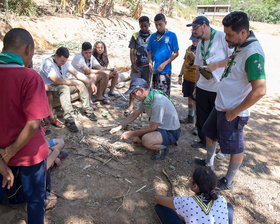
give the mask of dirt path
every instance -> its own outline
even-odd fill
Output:
[[[113,136],[108,133],[111,127],[117,125],[123,118],[122,107],[125,103],[122,98],[114,100],[111,106],[99,106],[96,113],[99,119],[97,123],[92,122],[80,114],[77,115],[77,122],[80,132],[73,134],[64,129],[51,128],[53,134],[47,138],[64,138],[66,143],[65,150],[69,153],[69,157],[63,162],[62,166],[52,171],[52,181],[53,191],[64,197],[58,199],[58,203],[55,209],[46,213],[46,224],[94,223],[98,224],[121,223],[138,223],[142,224],[158,223],[154,210],[154,194],[159,193],[171,196],[172,192],[178,195],[191,195],[188,185],[191,173],[194,168],[193,158],[205,155],[206,151],[192,149],[189,144],[196,138],[191,134],[193,126],[187,125],[182,125],[182,134],[177,147],[171,147],[171,153],[165,161],[154,162],[150,160],[151,152],[128,141],[124,142],[119,140],[121,132]],[[279,186],[280,182],[280,158],[279,154],[280,124],[279,118],[280,114],[278,56],[280,37],[265,31],[261,33],[255,33],[261,42],[266,54],[266,68],[268,88],[268,93],[252,110],[251,118],[245,132],[246,157],[242,166],[235,179],[235,187],[233,191],[221,193],[235,206],[234,223],[246,224],[253,223],[279,223],[280,217],[280,207],[278,201],[280,194]],[[36,21],[36,27],[32,21],[19,21],[20,25],[28,27],[35,33],[39,29],[48,30],[40,35],[52,44],[63,41],[74,44],[79,48],[81,41],[88,40],[92,42],[101,39],[107,43],[112,65],[123,64],[129,64],[128,47],[128,42],[132,33],[139,28],[137,22],[126,17],[115,19],[104,19],[94,18],[94,21],[86,21],[82,19],[45,17]],[[184,49],[191,43],[187,40],[191,32],[184,26],[188,21],[180,19],[168,19],[169,29],[177,33],[180,45],[180,55],[173,65],[174,72],[178,74],[181,67]],[[0,224],[11,224],[24,223],[26,216],[22,206],[18,206],[11,208],[0,206]],[[172,80],[172,97],[181,116],[185,116],[187,107],[178,85],[176,75]],[[226,171],[228,162],[228,158],[221,161],[215,160],[217,175],[222,176]],[[38,51],[34,59],[35,68],[38,69],[42,59],[54,52],[51,51]],[[135,128],[145,124],[148,118],[144,116],[128,128]],[[108,117],[102,117],[102,111],[109,111]],[[163,169],[168,174],[172,185],[163,173]],[[81,33],[81,28],[89,28],[88,32]],[[150,18],[154,18],[152,12],[147,12]],[[72,54],[80,50],[72,50]]]

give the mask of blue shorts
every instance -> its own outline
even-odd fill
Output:
[[[211,112],[204,125],[202,129],[206,136],[215,141],[219,141],[221,152],[225,154],[236,154],[240,153],[244,151],[244,147],[243,128],[247,123],[250,117],[236,117],[233,121],[229,122],[226,119],[225,112],[218,111],[214,108]]]
[[[182,92],[184,97],[189,97],[194,100],[195,100],[193,96],[193,92],[195,87],[195,83],[193,82],[189,82],[191,81],[184,80],[182,86]]]
[[[162,145],[169,146],[167,145],[172,145],[176,144],[176,143],[178,140],[179,139],[181,130],[179,129],[170,131],[158,128],[157,131],[161,133],[162,139]]]

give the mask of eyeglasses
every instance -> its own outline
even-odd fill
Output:
[[[203,25],[198,25],[193,27],[192,28],[191,30],[193,31],[196,30]]]
[[[139,89],[136,89],[130,94],[135,95],[136,95],[136,94]]]

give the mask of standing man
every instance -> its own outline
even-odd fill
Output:
[[[34,42],[32,37],[28,31],[20,28],[16,28],[9,31],[5,36],[3,42],[3,50],[0,55],[0,93],[1,97],[0,106],[0,202],[6,190],[12,188],[14,178],[20,178],[22,185],[23,194],[27,204],[28,224],[44,224],[44,209],[46,174],[46,159],[48,156],[49,150],[40,124],[42,119],[47,117],[50,113],[47,99],[43,80],[35,70],[27,68],[32,65],[32,59],[34,52]]]
[[[124,132],[120,138],[125,140],[131,138],[135,142],[142,143],[143,146],[147,148],[155,151],[155,153],[151,159],[154,160],[164,160],[169,151],[166,146],[176,144],[180,136],[180,125],[177,112],[173,103],[168,96],[164,93],[158,90],[150,89],[147,82],[143,79],[139,78],[136,78],[131,81],[129,90],[125,94],[133,94],[133,97],[142,102],[140,108],[136,110],[125,119],[121,124],[121,125],[111,130],[110,133],[113,134],[125,127],[129,124],[133,122],[139,115],[145,111],[150,118],[149,121],[149,125],[137,130]]]
[[[198,16],[192,23],[186,26],[192,26],[192,32],[195,37],[202,40],[198,44],[194,63],[197,67],[196,72],[196,87],[194,93],[196,100],[196,113],[197,117],[196,124],[200,141],[192,143],[192,147],[197,148],[201,147],[205,147],[206,142],[205,135],[202,131],[203,126],[210,113],[214,107],[216,95],[217,90],[220,79],[228,59],[232,52],[229,48],[227,43],[225,40],[225,35],[223,32],[215,30],[209,26],[209,21],[206,17],[202,16]]]
[[[148,84],[149,86],[150,84],[150,79],[151,79],[150,75],[148,53],[147,49],[148,43],[152,33],[149,29],[150,25],[149,19],[147,16],[143,16],[138,19],[140,20],[139,21],[140,31],[133,34],[130,41],[129,46],[130,50],[131,70],[131,80],[135,78],[142,78],[146,80]],[[129,105],[127,109],[123,115],[127,116],[132,112],[134,104],[134,99],[132,95],[130,95]]]
[[[90,82],[88,78],[83,74],[74,69],[68,61],[69,53],[68,49],[64,47],[60,47],[53,56],[49,57],[44,60],[40,70],[40,74],[43,79],[45,84],[51,85],[53,93],[59,97],[62,108],[64,111],[64,118],[66,127],[72,132],[78,132],[78,129],[75,123],[74,112],[71,101],[71,93],[78,92],[80,96],[85,114],[90,120],[95,121],[97,120],[97,118],[93,111],[93,109],[90,105],[89,93],[87,86],[90,86]],[[49,104],[52,105],[52,103]]]
[[[171,67],[171,63],[178,55],[179,48],[176,34],[172,32],[167,30],[166,27],[167,22],[165,17],[161,12],[155,16],[154,20],[157,32],[152,34],[147,47],[149,54],[148,53],[150,71],[153,71],[152,85],[153,89],[157,89],[162,91],[170,97],[171,75],[172,71]]]
[[[236,11],[227,15],[222,21],[224,26],[225,38],[229,45],[235,47],[234,51],[230,59],[222,76],[222,80],[219,86],[215,103],[215,107],[207,120],[203,128],[206,134],[207,154],[206,160],[195,159],[196,163],[213,168],[214,164],[214,158],[217,140],[219,140],[222,153],[230,154],[230,161],[226,176],[220,179],[218,183],[217,190],[229,190],[233,188],[233,179],[243,160],[244,154],[243,129],[247,123],[249,118],[249,113],[248,109],[264,96],[266,92],[266,84],[264,66],[264,53],[260,44],[252,31],[249,31],[249,21],[246,13]]]

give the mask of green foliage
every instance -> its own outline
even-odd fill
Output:
[[[33,16],[37,16],[38,8],[38,6],[31,0],[8,0],[8,9],[15,12],[16,14],[20,15]]]
[[[280,24],[280,4],[279,4],[275,7],[271,7],[269,10],[268,22],[276,24]]]
[[[58,48],[61,47],[65,47],[69,50],[76,50],[80,49],[80,47],[82,43],[70,41],[63,41],[56,44],[57,49]]]
[[[268,18],[269,14],[269,10],[263,5],[259,4],[261,5],[254,4],[245,10],[245,11],[248,15],[250,20],[252,21],[256,21],[265,22]]]

